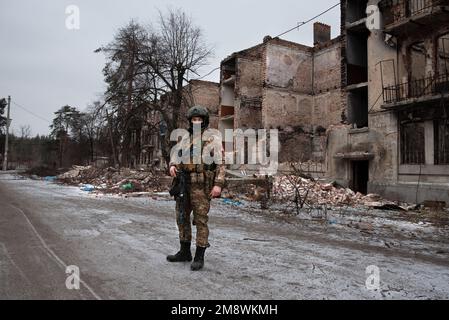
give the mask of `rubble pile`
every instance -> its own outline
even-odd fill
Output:
[[[303,200],[306,196],[306,203],[320,205],[351,206],[360,205],[375,208],[394,210],[409,210],[414,209],[415,205],[401,204],[383,199],[380,195],[374,194],[363,195],[348,188],[341,187],[334,183],[323,183],[296,176],[279,176],[274,178],[273,185],[272,194],[275,199],[282,201],[288,201],[294,199],[297,193]]]
[[[103,169],[90,166],[73,166],[71,170],[57,176],[57,180],[60,182],[73,185],[79,185],[87,191],[100,190],[104,192],[117,193],[134,192],[159,191],[163,188],[165,188],[160,181],[161,176],[155,173],[148,171],[143,171],[127,169],[127,168],[119,170],[111,167]]]

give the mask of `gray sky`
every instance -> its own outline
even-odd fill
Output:
[[[103,54],[92,52],[97,48],[111,41],[117,29],[124,25],[132,18],[144,24],[157,22],[157,8],[164,10],[168,6],[181,8],[191,16],[196,24],[203,29],[207,42],[215,46],[215,56],[201,74],[205,74],[217,67],[222,59],[232,53],[260,43],[265,35],[275,36],[306,20],[339,2],[335,0],[306,1],[302,0],[229,0],[225,2],[206,0],[112,0],[108,1],[104,0],[0,0],[0,98],[11,95],[13,101],[31,112],[26,112],[15,104],[11,105],[12,130],[18,135],[20,126],[31,125],[32,135],[49,133],[49,125],[57,109],[67,104],[83,110],[93,101],[100,98],[105,88],[102,71],[105,61]],[[311,46],[313,40],[312,23],[281,37],[282,38]],[[80,30],[70,30],[66,28],[66,9],[67,5],[77,5],[80,11]],[[332,25],[332,37],[339,36],[339,24],[340,14],[338,7],[317,20]],[[219,72],[215,72],[203,80],[218,81]]]

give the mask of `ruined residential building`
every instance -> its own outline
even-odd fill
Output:
[[[328,177],[361,192],[377,193],[391,199],[420,203],[425,200],[449,201],[449,29],[449,1],[435,0],[392,0],[374,1],[344,0],[341,6],[342,32],[342,105],[346,105],[347,126],[335,127],[329,133],[328,148]],[[367,25],[367,5],[378,5],[380,12],[372,11]],[[379,17],[380,27],[366,28]]]
[[[204,106],[209,110],[210,116],[210,127],[218,130],[219,84],[214,82],[198,80],[191,80],[184,88],[184,97],[180,112],[180,128],[188,128],[188,122],[185,116],[188,110],[191,106],[198,105]],[[141,133],[142,150],[139,165],[139,167],[152,167],[165,168],[165,163],[163,157],[161,146],[163,136],[167,134],[165,125],[160,113],[153,110],[147,113],[146,124]],[[168,101],[163,96],[160,101]],[[168,104],[167,109],[171,108]]]
[[[331,27],[321,23],[314,23],[314,47],[307,46],[277,38],[265,37],[262,43],[248,49],[234,53],[221,62],[219,128],[224,135],[224,129],[269,129],[274,128],[280,130],[280,147],[279,158],[280,162],[293,161],[312,161],[319,164],[314,170],[322,174],[325,173],[326,128],[333,124],[338,124],[342,122],[341,88],[341,43],[340,38],[331,39]]]

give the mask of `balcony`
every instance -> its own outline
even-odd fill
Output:
[[[430,30],[439,26],[447,24],[449,17],[449,0],[383,0],[379,5],[384,17],[386,32],[396,36],[416,32],[416,31],[428,28]]]
[[[383,88],[383,94],[384,104],[381,108],[388,109],[411,104],[412,103],[422,103],[424,104],[428,102],[432,103],[436,100],[449,97],[449,73],[420,79]]]

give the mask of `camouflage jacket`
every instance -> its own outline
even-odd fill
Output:
[[[225,172],[224,155],[224,151],[221,146],[221,151],[222,155],[221,159],[221,163],[215,163],[210,165],[202,163],[198,164],[185,164],[183,163],[177,164],[172,155],[172,158],[170,162],[170,167],[175,166],[178,170],[182,170],[186,171],[190,173],[192,183],[203,184],[205,185],[206,189],[211,190],[214,186],[218,186],[223,188],[225,184]],[[201,142],[201,154],[206,146],[207,146],[211,143],[213,139]],[[186,149],[189,149],[191,153],[190,156],[191,161],[193,161],[193,156],[192,151],[194,143],[193,141],[188,145],[186,145]]]

